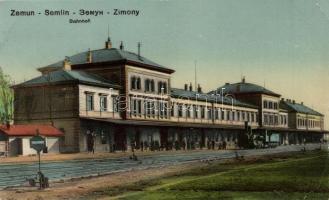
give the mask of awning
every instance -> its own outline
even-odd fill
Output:
[[[172,122],[156,121],[136,120],[131,120],[113,119],[95,118],[91,118],[81,117],[81,119],[86,120],[91,120],[105,122],[122,125],[133,125],[148,126],[152,126],[171,127],[177,127],[196,128],[212,128],[227,129],[244,130],[244,124],[243,126],[239,125],[228,125],[210,124],[190,123]]]
[[[50,125],[38,125],[32,124],[34,125],[0,125],[0,133],[2,133],[10,137],[11,136],[35,136],[37,133],[38,130],[39,135],[43,136],[52,137],[60,137],[64,135],[64,133],[58,129]]]

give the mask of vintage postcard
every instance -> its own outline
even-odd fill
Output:
[[[329,199],[329,158],[328,153],[329,125],[329,93],[326,88],[329,84],[329,0],[134,0],[92,1],[34,0],[8,1],[0,1],[0,200],[97,199],[145,199],[149,200],[186,199]]]

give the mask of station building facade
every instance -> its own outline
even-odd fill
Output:
[[[245,133],[247,128],[271,142],[271,137],[279,144],[300,144],[306,141],[311,142],[319,142],[326,132],[323,123],[324,116],[302,104],[282,99],[280,95],[260,86],[245,81],[245,79],[238,83],[225,85],[207,93],[203,92],[199,85],[194,91],[192,84],[185,84],[183,89],[171,87],[171,75],[175,71],[158,64],[136,53],[125,51],[122,42],[119,48],[113,48],[109,37],[103,49],[90,50],[68,57],[61,61],[38,69],[43,75],[13,86],[15,99],[14,124],[50,124],[61,130],[65,134],[60,140],[60,152],[79,152],[86,151],[91,142],[95,151],[106,151],[125,150],[133,147],[139,149],[171,149],[217,148],[225,144],[225,148],[237,148]]]

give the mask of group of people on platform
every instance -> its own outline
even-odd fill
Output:
[[[160,143],[160,142],[156,140],[151,142],[145,141],[137,142],[135,141],[131,142],[130,146],[132,150],[149,151],[153,151],[174,150],[189,150],[202,149],[206,148],[210,150],[214,150],[216,149],[221,150],[225,150],[228,146],[226,141],[222,141],[216,142],[214,140],[210,140],[206,143],[189,141],[188,142],[175,140],[174,142],[169,141],[165,143],[161,144]],[[112,144],[111,146],[112,151],[119,150],[123,151],[127,151],[128,147],[126,143],[124,143],[121,148],[116,148],[116,144]]]

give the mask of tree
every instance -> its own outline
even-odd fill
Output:
[[[3,71],[1,67],[0,68],[0,123],[4,124],[10,122],[13,118],[13,106],[14,100],[13,91],[10,87],[12,82],[10,76],[3,73]]]

